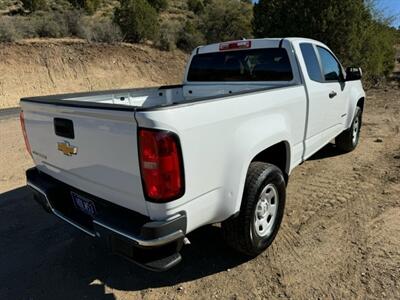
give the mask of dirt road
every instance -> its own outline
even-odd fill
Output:
[[[0,299],[73,299],[77,298],[98,299],[188,299],[206,299],[215,298],[246,299],[277,298],[310,299],[326,298],[337,299],[400,299],[400,88],[369,90],[360,145],[356,151],[342,156],[331,144],[295,170],[290,178],[286,211],[282,227],[276,240],[266,253],[251,261],[245,261],[224,245],[217,226],[206,227],[190,235],[191,245],[183,250],[184,261],[176,268],[166,273],[152,273],[132,265],[123,259],[109,255],[90,238],[42,211],[32,200],[24,184],[24,170],[32,164],[25,152],[17,118],[0,121],[1,158],[0,165]]]

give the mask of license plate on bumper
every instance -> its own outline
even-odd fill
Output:
[[[94,202],[86,198],[79,195],[74,192],[71,192],[71,197],[73,201],[75,207],[84,213],[92,217],[96,214],[96,208]]]

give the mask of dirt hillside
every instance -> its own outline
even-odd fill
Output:
[[[148,86],[179,83],[181,82],[187,55],[180,51],[170,52],[160,51],[145,45],[131,45],[127,44],[107,45],[89,44],[80,40],[69,39],[55,40],[33,40],[20,42],[13,44],[0,44],[0,108],[16,107],[21,97],[59,93]]]

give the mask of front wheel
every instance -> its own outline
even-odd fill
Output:
[[[349,129],[348,129],[344,131],[338,136],[337,137],[335,143],[337,147],[341,150],[345,152],[349,152],[354,150],[357,146],[359,141],[361,125],[362,121],[362,111],[360,107],[357,107],[353,121]]]
[[[283,216],[286,193],[286,184],[281,170],[277,167],[271,164],[259,162],[254,162],[250,165],[246,181],[243,196],[241,208],[238,216],[227,220],[222,223],[222,231],[226,241],[234,249],[246,255],[255,256],[264,251],[273,241],[279,229]]]

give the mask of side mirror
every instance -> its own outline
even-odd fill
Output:
[[[361,68],[353,67],[348,67],[346,70],[346,81],[352,81],[361,80],[362,76],[362,72]]]

